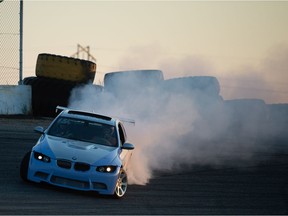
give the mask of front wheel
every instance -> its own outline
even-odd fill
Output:
[[[114,196],[115,198],[119,198],[123,197],[126,192],[128,184],[127,175],[126,173],[122,168],[119,173],[115,189]]]
[[[26,153],[21,162],[20,169],[20,174],[21,178],[25,181],[28,181],[27,175],[28,175],[29,162],[30,160],[31,151],[30,151]]]

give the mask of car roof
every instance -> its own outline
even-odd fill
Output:
[[[76,119],[88,120],[103,123],[111,125],[116,125],[116,124],[119,120],[115,118],[108,116],[95,113],[91,112],[76,110],[72,109],[64,108],[60,114],[59,116],[65,117],[78,118]]]

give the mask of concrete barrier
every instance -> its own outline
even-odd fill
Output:
[[[20,114],[27,115],[32,113],[32,107],[31,103],[32,93],[31,86],[27,85],[19,85],[15,86],[7,85],[1,85],[0,88],[0,115],[18,115]]]

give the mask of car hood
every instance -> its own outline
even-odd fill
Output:
[[[118,148],[100,145],[91,143],[67,139],[51,136],[46,135],[42,142],[42,152],[45,153],[45,147],[48,151],[50,150],[53,155],[56,159],[64,159],[73,161],[78,162],[82,162],[92,164],[98,163],[102,161],[104,164],[112,162],[115,157],[116,157]]]

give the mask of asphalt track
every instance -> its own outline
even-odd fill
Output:
[[[146,186],[130,185],[125,197],[119,200],[104,196],[100,196],[94,193],[87,193],[57,188],[52,186],[22,182],[19,175],[19,165],[22,157],[35,143],[38,138],[37,134],[33,132],[33,128],[38,125],[47,126],[52,119],[31,119],[15,117],[13,118],[0,118],[0,214],[54,215],[110,215],[114,214],[123,215],[153,215],[158,214],[165,215],[222,214],[276,215],[288,214],[288,152],[286,146],[263,153],[259,153],[257,163],[247,163],[237,168],[232,166],[218,167],[194,167],[173,173],[155,172],[156,176]]]

